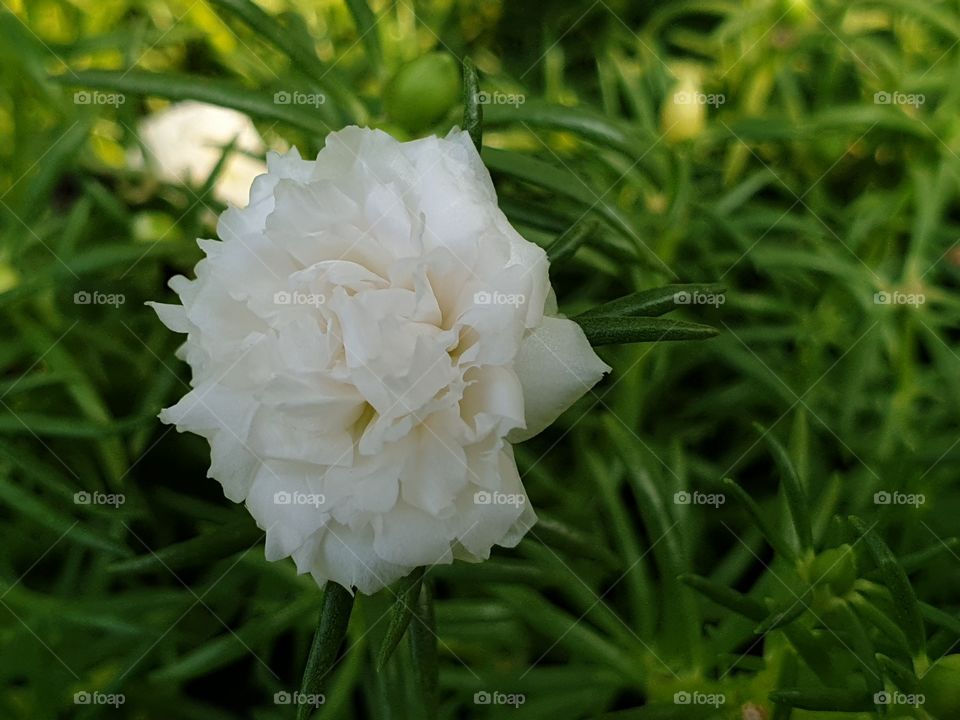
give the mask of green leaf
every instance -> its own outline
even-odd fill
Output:
[[[610,317],[578,316],[573,318],[581,327],[590,343],[595,346],[608,344],[709,339],[717,335],[718,331],[714,328],[706,325],[677,320],[662,318]]]
[[[248,550],[263,537],[263,533],[247,516],[234,523],[183,542],[168,546],[158,551],[115,563],[108,567],[109,572],[122,574],[162,570],[175,571],[187,568],[208,565],[240,552]]]
[[[363,43],[367,56],[367,60],[373,68],[383,68],[382,53],[377,27],[377,19],[366,0],[346,0],[347,5],[354,20],[358,34],[358,41]]]
[[[798,673],[797,655],[788,648],[785,648],[777,678],[776,683],[778,689],[788,688],[794,685],[796,681]],[[778,704],[774,706],[770,720],[790,720],[792,713],[792,707],[782,704]]]
[[[632,225],[619,210],[604,199],[604,195],[599,195],[568,167],[554,165],[527,155],[485,147],[482,154],[485,163],[491,170],[504,173],[544,188],[556,194],[573,199],[586,207],[586,212],[594,212],[626,239],[641,261],[651,269],[672,278],[676,275],[637,234]]]
[[[536,526],[529,531],[531,537],[544,544],[553,546],[564,551],[574,557],[582,557],[598,561],[609,568],[616,569],[622,567],[619,559],[602,543],[598,543],[596,538],[547,513],[540,512]]]
[[[561,106],[538,100],[530,100],[518,105],[491,105],[487,110],[487,125],[503,126],[517,123],[528,126],[546,128],[571,132],[593,143],[614,149],[634,160],[646,150],[657,138],[639,135],[626,123],[616,122],[598,112],[583,108]]]
[[[154,415],[126,418],[109,424],[89,421],[83,418],[65,417],[54,417],[36,413],[20,412],[18,413],[0,413],[0,433],[20,434],[27,433],[33,436],[71,438],[100,438],[128,433],[145,423],[154,422]]]
[[[953,555],[960,549],[960,538],[950,537],[934,543],[924,549],[902,555],[899,559],[900,565],[908,574],[924,568],[933,560],[944,554]],[[879,578],[879,570],[866,573],[864,577],[871,579]]]
[[[182,682],[206,675],[250,655],[251,647],[268,642],[295,625],[310,612],[314,600],[308,596],[304,596],[272,613],[264,613],[235,630],[228,630],[171,662],[149,675],[150,681],[159,683],[166,682]]]
[[[464,105],[463,128],[470,136],[478,152],[482,150],[483,114],[483,108],[479,101],[479,83],[478,74],[475,66],[469,58],[463,58],[463,101]]]
[[[920,606],[921,612],[923,617],[932,624],[947,630],[960,637],[960,620],[946,612],[927,603],[920,602]]]
[[[890,592],[893,602],[893,606],[898,625],[904,630],[910,650],[916,657],[922,655],[925,647],[925,635],[923,619],[916,595],[905,572],[885,542],[859,518],[852,516],[848,519],[856,530],[864,537],[869,551],[880,571],[884,583]]]
[[[907,667],[885,655],[877,653],[876,659],[886,675],[890,678],[899,689],[906,693],[916,693],[919,689],[919,681],[912,669]]]
[[[628,654],[596,630],[591,624],[584,622],[544,599],[542,595],[527,588],[502,586],[493,589],[494,594],[503,599],[522,620],[539,633],[569,650],[617,671],[625,678],[642,686],[646,672]]]
[[[793,625],[782,628],[782,632],[804,662],[826,686],[835,686],[844,679],[838,675],[834,667],[830,654],[824,651],[823,644],[821,640],[813,635],[811,631],[801,625]]]
[[[1,479],[0,484],[0,500],[14,510],[40,525],[63,537],[63,541],[70,541],[97,550],[116,555],[125,556],[130,554],[127,548],[115,542],[87,529],[85,525],[42,502],[37,496],[21,489],[7,479]]]
[[[413,616],[415,606],[419,596],[424,574],[423,568],[419,567],[399,583],[394,602],[390,610],[390,617],[389,624],[376,661],[376,670],[381,672],[405,633]]]
[[[905,650],[910,650],[905,635],[901,628],[885,613],[866,598],[858,593],[851,593],[847,599],[854,611],[868,622],[876,626],[884,638],[889,642],[895,643]]]
[[[754,629],[754,633],[758,635],[762,635],[790,624],[801,617],[807,611],[807,605],[803,602],[802,599],[796,599],[787,607],[777,610],[770,614]]]
[[[326,90],[333,102],[323,104],[320,109],[327,112],[329,121],[339,126],[343,123],[343,114],[334,112],[336,108],[344,111],[347,118],[354,122],[365,122],[366,110],[338,77],[334,69],[321,61],[312,47],[301,40],[301,35],[284,26],[272,15],[266,12],[250,0],[211,0],[212,4],[235,15],[251,28],[258,36],[263,38],[291,59],[292,68],[304,74],[319,88]]]
[[[670,595],[672,615],[666,630],[673,645],[686,661],[699,663],[704,649],[700,633],[699,607],[691,590],[679,582],[678,577],[689,570],[689,561],[678,526],[679,522],[673,518],[667,507],[662,483],[655,481],[655,458],[623,422],[608,416],[604,418],[603,425],[626,466],[630,483],[652,544],[651,549],[663,580],[661,592]]]
[[[781,484],[785,492],[793,523],[800,545],[801,550],[809,550],[813,548],[812,527],[806,494],[795,468],[784,446],[778,441],[774,435],[758,423],[754,423],[755,428],[760,432],[773,454],[780,473]]]
[[[816,688],[791,688],[772,691],[769,695],[770,700],[775,703],[801,709],[825,711],[850,712],[866,712],[875,709],[871,693],[850,689]]]
[[[335,665],[339,648],[346,634],[355,597],[349,590],[329,579],[324,589],[318,624],[304,671],[300,690],[305,695],[316,695],[320,694],[328,675]],[[297,720],[307,720],[313,708],[306,704],[300,704],[297,710]]]
[[[439,696],[439,669],[437,645],[438,640],[431,582],[427,580],[419,584],[419,592],[414,610],[415,622],[411,628],[410,641],[415,679],[422,696],[427,718],[436,718]]]
[[[662,315],[683,306],[682,298],[678,299],[680,293],[695,294],[721,294],[725,290],[721,284],[672,284],[627,295],[597,306],[583,313],[579,317],[624,316],[640,316],[653,317]]]
[[[643,706],[609,713],[599,716],[598,720],[717,720],[717,709],[709,705],[684,705],[672,703],[653,703]]]
[[[767,515],[745,490],[731,478],[724,478],[723,484],[743,505],[759,530],[771,547],[782,557],[791,563],[796,560],[796,555],[787,542],[770,522]]]
[[[693,574],[682,574],[678,579],[717,604],[756,622],[762,621],[767,616],[767,610],[763,603],[748,596],[714,582],[704,577]]]
[[[574,255],[579,247],[590,237],[598,232],[598,223],[593,220],[583,220],[571,226],[546,249],[547,255],[551,263],[557,263]]]
[[[196,100],[235,109],[255,117],[280,121],[324,136],[333,129],[318,116],[316,112],[299,105],[275,103],[271,96],[233,82],[183,74],[157,73],[138,70],[119,71],[99,70],[79,70],[70,73],[53,76],[52,80],[65,85],[93,87],[138,95],[156,96],[176,100]]]

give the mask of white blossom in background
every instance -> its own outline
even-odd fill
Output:
[[[160,418],[211,442],[211,476],[221,483],[228,499],[244,503],[265,533],[268,560],[292,556],[300,572],[371,593],[424,565],[488,559],[492,545],[514,546],[537,519],[519,478],[511,444],[539,433],[608,371],[574,321],[558,317],[544,250],[520,237],[500,210],[490,176],[465,132],[401,143],[381,131],[350,127],[330,135],[316,161],[302,160],[297,152],[267,155],[268,172],[254,180],[247,208],[224,211],[218,226],[219,240],[199,240],[206,257],[197,264],[195,281],[178,275],[170,283],[183,305],[153,304],[164,324],[188,336],[178,355],[193,368],[192,389]]]
[[[195,101],[187,101],[174,104],[144,119],[138,130],[146,150],[148,165],[153,167],[164,182],[181,183],[196,187],[206,180],[221,157],[223,147],[235,140],[235,148],[226,162],[212,190],[214,197],[223,203],[241,207],[246,205],[251,184],[256,177],[267,171],[264,163],[243,153],[262,156],[264,152],[264,143],[249,117],[237,111]]]

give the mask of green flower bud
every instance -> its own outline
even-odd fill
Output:
[[[154,243],[161,240],[172,241],[182,239],[182,233],[178,227],[174,218],[167,213],[156,211],[142,211],[135,216],[132,223],[132,232],[134,240],[138,242]]]
[[[819,554],[813,561],[810,567],[810,581],[821,586],[828,585],[835,595],[845,595],[851,590],[857,578],[857,569],[855,557],[850,545],[844,544],[834,548],[828,549]]]
[[[921,691],[925,697],[924,709],[934,717],[943,719],[960,717],[960,654],[951,654],[934,663],[922,678],[920,684]]]
[[[448,54],[433,51],[403,66],[394,76],[387,86],[384,95],[384,109],[389,119],[410,132],[415,132],[425,129],[437,121],[458,101],[460,94],[460,73],[456,60]]]
[[[702,93],[698,79],[693,73],[686,73],[669,91],[661,107],[660,121],[661,131],[668,142],[677,143],[695,138],[703,132],[706,122],[707,113],[705,100],[706,96]]]
[[[5,292],[14,288],[19,285],[20,279],[19,275],[13,267],[4,262],[0,262],[0,293]]]

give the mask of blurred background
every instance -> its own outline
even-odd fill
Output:
[[[524,237],[553,250],[552,276],[562,311],[572,315],[620,295],[674,283],[715,283],[727,289],[689,296],[675,316],[710,324],[721,332],[711,341],[603,347],[613,373],[541,436],[516,448],[522,476],[542,521],[519,546],[482,565],[435,567],[439,717],[788,718],[769,698],[776,689],[815,686],[871,698],[918,655],[904,624],[920,612],[926,648],[913,670],[947,669],[960,633],[956,519],[960,511],[960,202],[960,5],[937,0],[679,0],[672,2],[443,0],[1,0],[0,29],[0,715],[5,718],[288,718],[316,620],[319,591],[288,562],[265,563],[260,531],[206,476],[206,442],[161,425],[155,415],[184,392],[190,374],[174,354],[180,338],[164,329],[144,301],[173,299],[165,281],[192,268],[226,203],[242,205],[269,149],[315,156],[328,132],[352,123],[381,128],[401,139],[446,133],[462,119],[460,60],[469,56],[479,68],[486,160],[505,211]],[[417,691],[422,664],[405,649],[379,674],[372,669],[391,594],[361,599],[318,717],[419,718],[429,716]],[[850,545],[857,580],[820,583],[813,556],[790,558],[770,547],[767,524],[790,535],[787,494],[766,435],[780,439],[800,480],[818,554]],[[791,717],[959,717],[955,674],[925,687],[926,703],[852,704],[845,713],[796,709]],[[844,518],[858,514],[897,559],[916,597],[903,601],[868,543]],[[736,592],[725,605],[677,580],[686,572]],[[793,634],[741,616],[786,608]],[[737,502],[726,479],[733,478],[756,503]],[[760,604],[739,614],[729,606],[748,596]],[[818,672],[811,656],[830,659],[829,672]]]

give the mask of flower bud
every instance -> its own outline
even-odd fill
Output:
[[[952,654],[944,657],[933,664],[925,675],[921,678],[920,687],[925,697],[924,709],[932,716],[938,718],[953,718],[960,717],[960,654]]]
[[[851,546],[846,543],[835,548],[828,549],[819,554],[811,564],[810,573],[811,582],[821,585],[828,585],[835,595],[845,595],[851,590],[857,578],[857,570],[856,561]]]
[[[0,294],[18,286],[20,282],[20,276],[12,266],[5,262],[0,261]]]
[[[460,74],[455,59],[449,55],[439,52],[431,52],[403,66],[389,82],[384,94],[384,108],[388,118],[408,131],[413,132],[427,128],[442,117],[458,100],[460,92]]]
[[[702,95],[699,83],[693,76],[684,76],[667,94],[661,109],[661,132],[669,142],[680,142],[694,138],[700,135],[704,128],[706,119],[706,106],[700,99]]]

